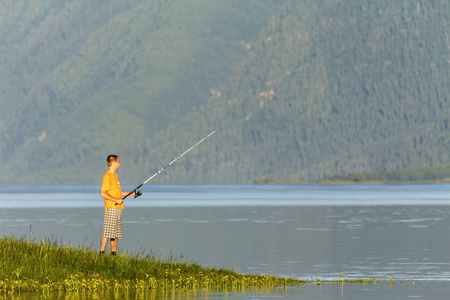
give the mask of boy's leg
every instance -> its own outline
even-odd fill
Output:
[[[112,238],[110,239],[111,251],[113,255],[115,254],[118,246],[118,239],[123,237],[122,218],[122,211],[117,209],[116,211],[115,209],[115,238]]]
[[[101,238],[100,251],[103,252],[104,252],[106,248],[108,238],[107,237],[103,237]]]
[[[118,243],[118,239],[116,237],[115,239],[111,238],[110,240],[111,252],[116,252]]]
[[[108,238],[113,235],[111,235],[111,226],[112,220],[111,211],[112,210],[108,209],[104,211],[103,230],[101,239],[100,248],[100,254],[103,254],[106,249]]]

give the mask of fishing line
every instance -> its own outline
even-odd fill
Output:
[[[187,150],[158,171],[141,184],[138,186],[132,191],[123,197],[123,199],[127,198],[129,196],[134,192],[135,194],[134,198],[136,198],[141,195],[142,195],[142,192],[138,190],[141,187],[158,175],[162,173],[165,169],[177,161],[183,156],[196,147],[205,140],[215,133],[215,130],[209,134]]]

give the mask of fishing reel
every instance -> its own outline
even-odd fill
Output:
[[[135,195],[134,198],[136,198],[142,195],[142,191],[138,190],[139,191],[135,191]]]

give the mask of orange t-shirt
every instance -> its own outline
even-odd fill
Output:
[[[103,191],[107,192],[110,196],[117,198],[122,198],[122,193],[119,180],[117,174],[108,171],[104,174],[103,179],[102,185],[101,187],[101,191]],[[122,209],[124,208],[123,203],[119,205],[114,205],[117,203],[114,201],[105,199],[105,210],[109,208]]]

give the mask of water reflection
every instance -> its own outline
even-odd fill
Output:
[[[206,299],[210,298],[217,299],[225,299],[232,298],[233,300],[250,298],[253,299],[267,298],[269,297],[286,298],[294,297],[298,296],[298,288],[288,287],[286,288],[268,288],[234,289],[217,291],[215,290],[146,290],[132,289],[125,291],[114,291],[114,290],[94,292],[67,292],[61,291],[53,292],[31,293],[17,293],[5,295],[2,299],[26,299],[30,300],[39,299],[62,299],[66,300],[83,299],[93,299],[116,300],[122,299],[151,300],[200,299]],[[314,284],[310,284],[308,288],[314,287],[315,291],[319,291],[321,285]],[[341,290],[343,293],[343,284]],[[335,286],[337,284],[329,284]]]

